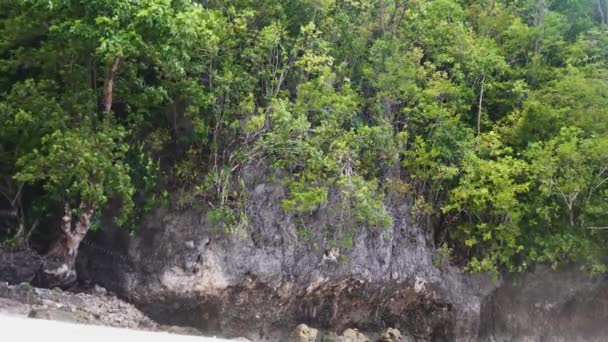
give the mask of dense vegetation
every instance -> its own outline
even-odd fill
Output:
[[[338,196],[342,210],[358,224],[373,230],[392,225],[388,198],[412,199],[417,220],[428,227],[443,254],[451,253],[472,271],[521,270],[534,263],[580,262],[595,271],[606,271],[604,257],[608,236],[608,190],[608,0],[200,0],[0,0],[0,202],[5,239],[20,244],[33,233],[48,234],[70,217],[90,213],[93,227],[99,215],[113,216],[118,224],[134,229],[144,212],[168,198],[182,207],[211,203],[209,217],[230,227],[246,227],[248,218],[240,208],[247,195],[240,173],[249,164],[276,170],[267,174],[286,184],[289,195],[281,202],[284,210],[305,215],[326,205],[332,192]]]

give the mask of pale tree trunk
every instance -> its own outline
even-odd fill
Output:
[[[104,112],[108,113],[111,111],[113,100],[113,93],[114,81],[116,73],[117,73],[120,62],[120,58],[117,56],[107,68],[104,80],[103,98],[104,104]]]
[[[477,135],[481,135],[481,123],[482,109],[484,92],[485,78],[485,73],[482,77],[480,91],[479,101],[478,105],[477,122]]]
[[[89,204],[81,203],[79,216],[77,221],[73,223],[70,205],[66,203],[64,207],[64,213],[61,224],[61,234],[60,236],[45,256],[43,263],[34,280],[36,286],[51,288],[58,287],[65,288],[70,286],[76,279],[76,274],[75,263],[79,246],[89,229],[94,211],[93,206]]]

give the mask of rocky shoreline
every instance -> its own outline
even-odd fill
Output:
[[[116,294],[96,284],[92,285],[75,284],[70,290],[37,288],[29,284],[42,261],[42,257],[30,249],[16,249],[0,246],[0,307],[0,315],[59,321],[69,323],[86,324],[158,332],[166,332],[178,334],[204,336],[204,332],[192,327],[163,324],[156,322],[132,304],[118,298]],[[383,332],[367,335],[355,329],[347,328],[340,334],[333,331],[313,328],[305,324],[300,324],[285,338],[290,342],[369,342],[373,341],[384,342],[407,342],[416,340],[395,329],[389,328]],[[240,336],[232,341],[251,341]]]
[[[153,331],[170,331],[172,327],[163,326],[153,321],[132,305],[121,300],[101,287],[95,286],[87,293],[83,292],[77,293],[55,289],[44,289],[34,287],[27,283],[16,285],[10,285],[5,282],[0,282],[0,314],[41,319],[55,320],[73,323],[90,324],[114,327]],[[196,333],[195,329],[183,332]]]
[[[57,288],[51,290],[34,287],[27,283],[16,285],[10,285],[6,282],[0,282],[0,315],[59,321],[70,323],[86,324],[139,330],[203,336],[202,332],[194,328],[163,325],[152,320],[132,305],[119,299],[104,288],[96,285],[86,292],[76,292],[64,291]],[[369,342],[373,340],[355,329],[347,329],[340,335],[334,332],[323,332],[303,324],[299,324],[288,337],[288,342]],[[372,341],[382,342],[406,342],[414,340],[402,335],[397,329],[389,328]],[[233,341],[250,341],[244,338],[237,338]]]

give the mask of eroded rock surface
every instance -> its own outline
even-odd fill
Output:
[[[410,203],[386,201],[395,222],[390,228],[379,229],[362,226],[336,227],[331,203],[335,203],[330,194],[329,206],[304,219],[284,212],[279,204],[286,194],[282,184],[267,183],[260,179],[247,179],[250,196],[243,207],[250,224],[228,232],[221,225],[208,219],[204,208],[183,210],[164,208],[152,214],[134,237],[129,237],[124,231],[110,227],[85,239],[79,265],[79,274],[112,290],[135,304],[153,319],[166,324],[191,326],[210,334],[228,337],[244,336],[254,341],[285,341],[292,330],[302,322],[318,330],[342,332],[350,327],[370,336],[377,336],[388,327],[398,329],[406,341],[519,341],[540,340],[545,336],[556,336],[564,326],[572,329],[569,336],[584,337],[591,341],[608,335],[608,327],[596,323],[607,315],[600,303],[606,302],[607,290],[606,279],[592,280],[572,274],[572,287],[555,287],[554,296],[557,304],[540,315],[532,317],[536,306],[545,308],[546,301],[535,294],[544,287],[542,280],[559,283],[560,273],[554,271],[554,279],[539,275],[537,285],[532,281],[530,286],[511,288],[506,279],[493,283],[489,275],[470,275],[448,265],[438,269],[433,264],[433,247],[426,232],[412,219]],[[336,244],[336,235],[347,229],[351,244]],[[585,295],[585,288],[591,290],[591,297]]]
[[[606,341],[608,337],[608,287],[605,276],[593,276],[575,269],[555,271],[545,267],[538,267],[535,271],[520,275],[513,275],[502,281],[503,285],[485,299],[482,308],[481,315],[484,319],[480,331],[479,340],[488,341]]]
[[[302,323],[321,329],[338,331],[353,328],[378,334],[388,327],[395,327],[421,339],[467,340],[472,334],[477,334],[482,297],[494,288],[488,276],[467,277],[449,266],[441,270],[433,266],[433,250],[424,231],[411,221],[409,202],[388,203],[393,215],[394,225],[385,229],[358,226],[335,228],[333,216],[338,211],[325,208],[305,221],[283,211],[280,205],[286,191],[281,184],[250,181],[251,195],[244,205],[250,224],[241,230],[229,232],[207,218],[205,209],[180,211],[161,209],[153,214],[134,238],[120,230],[105,229],[84,241],[79,274],[112,289],[137,305],[154,319],[169,324],[190,325],[209,333],[227,336],[244,336],[254,340],[284,340],[294,327]],[[351,246],[335,248],[335,241],[341,234],[350,238]]]

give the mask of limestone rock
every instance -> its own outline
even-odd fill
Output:
[[[392,328],[387,328],[383,333],[379,339],[378,342],[401,342],[402,340],[401,334],[399,330]]]
[[[93,287],[92,291],[94,294],[101,295],[105,295],[107,294],[107,290],[103,287],[100,286],[96,284]]]
[[[288,189],[280,182],[268,179],[268,169],[247,166],[243,171],[243,183],[251,190],[245,202],[249,223],[248,234],[226,234],[218,232],[217,224],[209,220],[206,209],[173,210],[169,207],[155,210],[147,215],[138,233],[131,237],[124,229],[109,226],[90,236],[79,252],[79,277],[83,280],[85,270],[92,283],[101,283],[110,291],[129,299],[150,316],[165,324],[192,325],[210,335],[241,336],[270,341],[286,341],[293,328],[302,322],[334,331],[364,325],[369,333],[379,333],[389,324],[411,332],[428,340],[443,335],[451,341],[456,339],[465,326],[473,326],[478,316],[480,298],[469,293],[470,286],[462,285],[460,273],[454,276],[454,284],[441,288],[442,278],[447,271],[435,269],[432,262],[434,253],[423,228],[410,220],[411,209],[406,201],[391,208],[395,223],[382,234],[373,233],[362,225],[352,227],[353,247],[333,249],[327,243],[325,229],[338,219],[340,202],[328,198],[328,205],[303,221],[284,211],[281,205]],[[415,279],[423,279],[425,286],[419,281],[415,292]],[[452,305],[454,299],[459,300],[459,305]]]
[[[286,341],[293,327],[302,322],[329,330],[341,330],[347,327],[364,327],[369,334],[379,333],[388,326],[400,327],[402,340],[437,341],[517,340],[520,335],[536,341],[540,339],[574,341],[581,336],[589,336],[589,340],[605,341],[608,334],[608,279],[604,277],[587,278],[578,271],[532,271],[524,279],[508,278],[493,283],[491,275],[463,273],[460,268],[447,265],[438,270],[433,264],[433,236],[412,214],[411,201],[405,198],[387,203],[394,223],[378,234],[364,226],[351,226],[353,246],[339,250],[342,262],[326,262],[336,253],[323,253],[329,248],[326,231],[339,217],[339,198],[330,192],[327,203],[312,215],[298,216],[284,212],[281,204],[288,190],[279,180],[279,170],[253,166],[242,169],[243,180],[250,193],[243,204],[249,219],[247,234],[218,233],[217,224],[208,219],[206,207],[181,210],[161,208],[149,213],[134,237],[118,227],[108,227],[89,237],[89,242],[79,253],[81,263],[91,277],[91,283],[102,283],[111,291],[131,300],[152,317],[165,324],[193,325],[206,333],[249,337],[253,340]],[[324,341],[338,341],[338,336],[328,334]],[[185,241],[193,241],[195,248],[188,247]],[[517,279],[518,286],[510,286]]]
[[[346,342],[370,342],[370,340],[367,336],[355,329],[347,329],[342,333],[343,340],[341,341]]]
[[[305,324],[300,324],[293,330],[289,337],[288,342],[316,342],[318,334],[318,330],[310,327]]]

